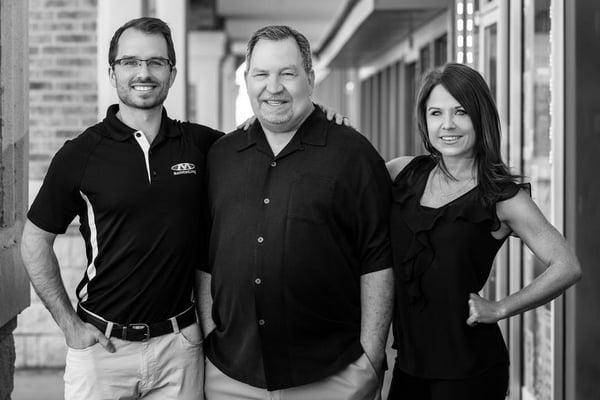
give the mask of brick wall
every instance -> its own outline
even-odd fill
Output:
[[[97,122],[97,41],[96,33],[97,0],[29,0],[30,82],[30,136],[29,191],[30,201],[36,194],[52,157],[67,139],[77,136],[87,127]],[[18,316],[18,326],[15,331],[16,367],[63,367],[66,349],[63,336],[49,313],[32,290],[31,306]],[[72,225],[66,234],[57,238],[55,248],[61,269],[62,277],[69,295],[74,303],[75,287],[83,275],[86,264],[84,244],[76,227]]]
[[[96,19],[97,15],[96,0],[30,0],[29,24],[30,60],[30,179],[42,179],[51,157],[66,140],[75,136],[88,126],[97,122],[97,70]]]

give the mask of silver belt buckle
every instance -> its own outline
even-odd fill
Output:
[[[144,335],[144,339],[141,341],[146,341],[150,339],[150,332],[148,324],[142,323],[134,323],[127,325],[127,330],[131,330],[137,332],[141,332],[139,331],[145,330]]]

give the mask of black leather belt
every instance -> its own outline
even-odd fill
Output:
[[[77,313],[81,320],[91,324],[105,334],[108,326],[112,324],[110,331],[110,336],[129,341],[145,341],[152,337],[160,336],[169,333],[175,332],[176,329],[182,329],[192,324],[197,322],[195,310],[195,306],[191,306],[186,310],[180,314],[170,319],[163,321],[150,324],[142,323],[133,323],[125,325],[104,320],[92,314],[78,305]],[[176,325],[171,321],[175,319]]]

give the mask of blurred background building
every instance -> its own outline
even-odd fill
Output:
[[[178,77],[165,105],[171,116],[228,131],[251,113],[244,93],[242,67],[246,41],[254,30],[268,24],[288,24],[306,35],[312,44],[317,78],[316,100],[350,117],[352,124],[367,136],[385,159],[422,152],[412,113],[419,79],[426,70],[450,61],[464,62],[482,71],[494,94],[502,118],[504,159],[531,182],[535,202],[575,248],[584,270],[583,280],[566,295],[545,306],[500,323],[511,354],[510,400],[584,400],[600,398],[600,386],[595,382],[600,374],[600,271],[594,267],[600,235],[600,187],[596,162],[600,149],[600,3],[596,0],[107,0],[2,0],[0,7],[1,113],[0,281],[0,400],[11,380],[12,368],[63,368],[66,348],[60,331],[36,295],[30,291],[18,255],[18,235],[28,202],[36,195],[53,153],[65,142],[99,120],[116,97],[107,77],[108,44],[114,31],[128,19],[153,15],[168,22],[173,31],[178,61]],[[514,237],[502,248],[484,293],[490,299],[500,298],[523,287],[544,270],[542,264]],[[71,296],[86,267],[84,247],[75,224],[55,242],[63,279]]]

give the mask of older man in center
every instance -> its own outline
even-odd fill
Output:
[[[209,263],[199,282],[201,296],[200,313],[206,340],[205,394],[208,400],[245,399],[373,399],[378,397],[385,363],[385,345],[390,321],[393,287],[388,231],[390,184],[384,162],[364,136],[349,127],[334,125],[311,100],[314,81],[309,43],[303,35],[286,26],[269,26],[255,32],[248,43],[246,79],[249,96],[257,119],[247,132],[239,130],[225,136],[212,146],[208,159],[208,192],[212,224]]]

